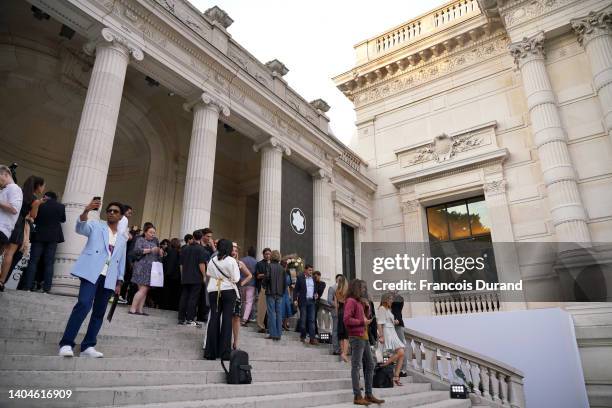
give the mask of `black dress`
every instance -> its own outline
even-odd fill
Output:
[[[19,215],[14,228],[11,234],[9,241],[11,243],[20,246],[23,244],[25,236],[25,229],[26,217],[32,209],[32,202],[27,203],[23,202]]]
[[[342,302],[338,301],[338,316],[337,329],[338,339],[341,340],[348,340],[348,331],[347,331],[343,321],[344,311],[344,302]]]

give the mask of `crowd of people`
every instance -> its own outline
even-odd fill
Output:
[[[327,285],[312,265],[306,264],[302,273],[292,274],[288,264],[277,249],[263,248],[261,260],[257,261],[255,249],[250,247],[241,259],[239,244],[224,238],[215,241],[211,228],[197,229],[183,238],[183,246],[178,238],[159,240],[155,226],[147,221],[142,228],[127,226],[134,211],[129,205],[111,201],[105,208],[105,220],[90,220],[90,212],[101,210],[101,198],[95,197],[84,208],[76,223],[76,232],[88,239],[71,272],[80,282],[78,299],[70,314],[60,344],[59,356],[70,357],[74,355],[75,338],[87,315],[92,314],[81,347],[80,356],[99,358],[104,355],[95,349],[107,306],[113,296],[120,303],[129,304],[127,314],[147,317],[145,306],[177,310],[178,324],[197,327],[207,324],[204,351],[204,359],[228,359],[231,351],[239,347],[240,327],[256,323],[260,333],[267,333],[270,340],[279,342],[284,331],[290,330],[290,318],[299,313],[295,329],[300,333],[301,340],[312,345],[319,344],[319,330],[316,317]],[[401,313],[403,299],[395,294],[384,294],[377,310],[368,294],[366,282],[358,279],[348,280],[340,273],[327,291],[327,307],[331,306],[333,322],[332,342],[335,354],[344,362],[350,363],[355,405],[366,405],[385,402],[373,396],[372,387],[375,360],[372,354],[372,347],[387,351],[388,357],[378,363],[383,366],[395,364],[393,382],[401,387],[400,377],[407,375],[401,370],[407,358]],[[4,291],[4,283],[19,257],[29,248],[30,260],[18,286],[24,290],[36,290],[37,271],[42,269],[41,290],[48,293],[52,285],[53,261],[57,244],[63,241],[61,225],[66,219],[64,207],[53,192],[45,192],[45,181],[40,177],[30,176],[21,188],[15,183],[13,170],[6,166],[0,166],[0,250],[3,256],[0,280],[0,291]],[[359,370],[363,370],[365,396],[361,395]],[[161,270],[163,274],[162,285],[159,278]]]

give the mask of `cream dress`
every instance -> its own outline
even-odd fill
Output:
[[[377,310],[376,314],[377,324],[379,325],[383,325],[384,345],[384,350],[395,350],[399,348],[404,348],[405,344],[400,340],[395,330],[394,318],[391,311],[381,306]]]

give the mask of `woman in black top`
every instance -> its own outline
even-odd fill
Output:
[[[24,183],[22,190],[23,196],[22,204],[18,218],[9,240],[9,243],[5,249],[1,267],[0,280],[0,290],[3,290],[5,281],[18,260],[13,261],[14,256],[18,249],[23,252],[25,246],[29,245],[29,238],[30,226],[37,215],[39,206],[44,200],[37,198],[43,195],[45,188],[45,183],[43,178],[36,176],[30,176]]]
[[[166,253],[163,259],[164,279],[164,293],[162,305],[164,309],[171,310],[178,310],[181,288],[180,263],[179,259],[180,253],[180,240],[177,238],[172,238],[167,246]]]

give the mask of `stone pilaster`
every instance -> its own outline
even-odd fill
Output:
[[[601,105],[603,113],[603,124],[608,136],[612,139],[612,9],[608,8],[609,9],[597,12],[591,12],[587,16],[580,18],[571,20],[572,26],[578,36],[578,41],[584,48],[589,59],[593,78],[593,84]]]
[[[85,51],[90,54],[95,54],[95,59],[68,172],[63,198],[66,208],[66,221],[63,227],[65,242],[59,245],[57,252],[53,288],[54,293],[73,295],[77,293],[79,282],[70,276],[71,269],[85,242],[85,238],[75,233],[75,223],[83,208],[96,196],[103,197],[107,178],[127,67],[131,56],[140,62],[144,56],[140,49],[120,34],[108,28],[104,28],[101,32],[100,38],[84,47]],[[91,217],[97,217],[98,213],[92,212]]]
[[[282,162],[283,154],[290,155],[292,151],[283,144],[277,138],[273,137],[253,147],[256,152],[261,152],[260,188],[259,195],[259,205],[257,238],[258,256],[261,256],[261,252],[265,247],[280,250],[281,219],[282,219],[281,209],[282,191]]]
[[[331,175],[325,170],[320,169],[313,174],[313,210],[314,214],[313,227],[313,245],[314,265],[315,269],[321,271],[322,277],[328,285],[333,284],[335,273],[335,266],[333,260],[333,254],[335,247],[331,245],[333,238],[334,219],[333,210],[331,179]]]
[[[192,233],[195,229],[209,227],[211,210],[218,122],[220,112],[229,117],[229,109],[225,104],[204,92],[199,98],[184,105],[185,109],[193,112],[193,121],[186,175],[181,226],[181,236]]]
[[[531,120],[531,126],[535,144],[537,148],[545,183],[557,240],[561,242],[591,242],[590,234],[586,220],[586,214],[578,188],[576,173],[571,161],[567,144],[567,136],[561,121],[555,97],[546,68],[544,58],[544,33],[541,32],[522,41],[510,44],[509,49],[520,71]]]

